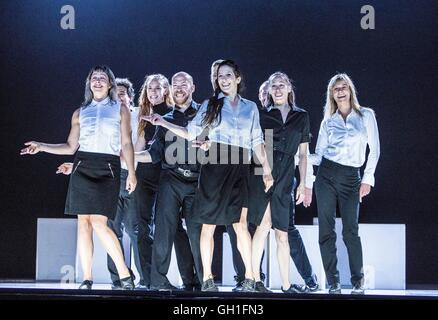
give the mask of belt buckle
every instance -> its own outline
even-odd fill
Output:
[[[183,175],[186,177],[190,177],[191,175],[191,171],[189,170],[184,170],[183,168]]]

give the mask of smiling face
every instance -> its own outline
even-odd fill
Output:
[[[258,97],[260,102],[262,106],[266,106],[268,102],[269,84],[269,83],[270,82],[266,81],[260,86],[259,90],[259,94]]]
[[[128,94],[128,92],[125,86],[121,85],[118,85],[117,88],[117,95],[119,102],[128,106],[131,104],[131,99]]]
[[[238,84],[241,82],[241,78],[236,76],[233,68],[227,65],[223,65],[221,66],[220,66],[217,73],[218,77],[217,80],[220,88],[223,93],[228,96],[229,95],[236,95],[237,93]]]
[[[173,98],[176,104],[180,106],[184,105],[188,101],[192,101],[192,94],[195,88],[192,80],[189,76],[183,73],[180,73],[173,77],[172,82],[172,90]]]
[[[337,105],[341,103],[349,102],[350,101],[351,93],[349,86],[347,82],[343,80],[340,80],[335,83],[332,90],[333,98]]]
[[[93,94],[93,99],[97,100],[101,100],[107,97],[111,88],[110,82],[108,76],[105,72],[101,71],[95,71],[91,74],[90,81],[90,88]]]
[[[151,104],[153,105],[157,105],[163,102],[164,102],[164,96],[165,90],[156,79],[155,81],[155,79],[151,81],[150,82],[147,87],[147,97]]]
[[[292,89],[290,85],[286,80],[281,77],[278,76],[271,80],[269,86],[269,93],[271,96],[274,103],[274,105],[279,106],[286,105],[288,102],[288,96]]]

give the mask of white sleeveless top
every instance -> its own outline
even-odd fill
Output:
[[[111,100],[108,97],[100,102],[94,100],[88,105],[80,108],[79,120],[80,126],[79,151],[109,154],[119,156],[121,149],[121,133],[120,124],[121,120],[120,109],[120,104]]]

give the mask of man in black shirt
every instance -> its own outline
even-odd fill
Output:
[[[200,168],[197,153],[202,151],[192,146],[191,142],[176,136],[166,129],[160,126],[156,130],[151,147],[147,150],[136,155],[136,160],[143,162],[162,163],[162,168],[156,201],[155,236],[152,254],[151,289],[160,290],[177,290],[169,281],[166,276],[170,265],[172,246],[180,219],[184,218],[191,247],[188,251],[193,255],[177,256],[178,266],[195,268],[192,279],[182,279],[187,290],[198,289],[199,281],[202,281],[202,266],[199,242],[202,225],[192,221],[193,213],[192,206],[197,185]],[[192,77],[184,72],[178,72],[172,78],[172,93],[175,103],[173,110],[164,116],[166,120],[180,126],[186,126],[196,115],[199,105],[191,99],[195,88]]]

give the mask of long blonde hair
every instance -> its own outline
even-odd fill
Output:
[[[138,106],[140,107],[139,116],[139,127],[138,125],[137,135],[140,136],[144,130],[147,125],[151,125],[146,121],[140,119],[141,116],[150,116],[153,112],[153,105],[149,100],[147,96],[147,89],[149,85],[152,81],[157,81],[162,89],[165,90],[163,95],[165,103],[170,107],[174,105],[173,99],[170,93],[170,87],[168,79],[164,75],[160,74],[153,74],[145,77],[145,80],[142,86],[138,102]]]
[[[327,89],[326,98],[326,102],[324,108],[324,119],[328,119],[337,111],[338,107],[334,99],[333,94],[333,89],[338,81],[344,81],[347,83],[350,90],[350,103],[352,107],[357,111],[360,116],[362,116],[361,107],[358,101],[357,96],[357,92],[353,82],[347,74],[343,73],[338,73],[330,79]]]
[[[292,81],[288,76],[288,75],[282,72],[278,71],[271,75],[267,81],[268,83],[268,89],[267,106],[273,106],[274,102],[270,93],[269,90],[272,85],[273,81],[277,78],[280,78],[287,83],[288,86],[290,86],[291,90],[288,95],[288,103],[289,105],[292,109],[296,107],[295,101],[295,97],[294,88]]]

